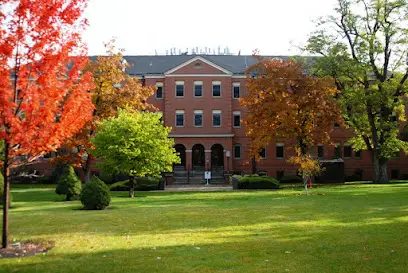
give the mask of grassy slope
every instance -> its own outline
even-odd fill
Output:
[[[116,193],[110,208],[104,211],[81,211],[79,202],[58,202],[62,199],[55,194],[53,189],[41,187],[29,189],[25,188],[13,188],[14,205],[10,217],[11,239],[41,238],[56,241],[56,247],[49,253],[28,258],[0,259],[0,272],[185,272],[388,272],[408,272],[408,183],[387,185],[354,185],[318,188],[313,190],[314,196],[298,196],[299,190],[288,189],[273,191],[188,193],[140,192],[135,199],[126,199],[127,193]]]

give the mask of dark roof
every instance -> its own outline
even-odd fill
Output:
[[[127,72],[132,75],[161,74],[162,74],[175,67],[185,62],[198,56],[203,58],[225,69],[230,71],[234,74],[244,74],[246,68],[256,63],[258,61],[251,56],[245,55],[196,55],[164,55],[160,56],[123,56],[131,66]],[[286,60],[290,58],[289,56],[266,56],[272,58],[279,58]]]

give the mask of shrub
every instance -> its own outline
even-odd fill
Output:
[[[159,188],[159,180],[158,178],[146,177],[135,178],[135,191],[143,191],[158,190]],[[117,182],[110,186],[110,190],[113,191],[128,191],[130,187],[130,182],[127,180],[123,181]]]
[[[56,193],[60,195],[66,195],[66,201],[70,201],[73,196],[78,196],[81,192],[82,187],[82,183],[75,173],[74,168],[71,166],[67,166],[59,177],[58,182],[56,189]]]
[[[4,203],[3,197],[4,195],[4,178],[1,172],[0,173],[0,206],[2,207]],[[12,201],[12,196],[10,192],[9,194],[9,207],[11,207]]]
[[[97,177],[94,176],[89,182],[85,183],[84,187],[82,191],[80,199],[86,210],[102,210],[109,206],[111,200],[110,195],[109,189],[107,185]]]
[[[56,184],[58,183],[60,177],[63,173],[64,171],[68,166],[69,165],[63,162],[57,162],[55,166],[53,168],[51,176],[51,183]]]
[[[279,181],[271,177],[265,176],[252,175],[249,175],[245,176],[234,176],[238,181],[238,189],[278,189],[279,187]]]
[[[303,184],[303,180],[302,177],[301,177],[297,175],[285,175],[279,180],[281,184],[282,183],[290,183],[295,184],[299,183]]]

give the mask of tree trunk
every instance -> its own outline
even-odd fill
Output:
[[[301,177],[303,178],[303,182],[306,193],[306,195],[309,195],[308,190],[308,177],[306,176]]]
[[[130,183],[129,196],[131,198],[135,197],[134,196],[134,176],[130,176],[129,179]]]
[[[71,196],[72,198],[71,194],[68,193],[66,196],[66,201],[71,201]]]
[[[8,164],[9,158],[9,145],[5,140],[4,153],[3,175],[4,177],[4,186],[3,207],[3,220],[2,241],[2,247],[7,249],[8,245],[8,221],[9,199],[9,168]]]
[[[256,174],[257,170],[257,163],[255,157],[253,157],[251,161],[253,162],[251,162],[252,164],[252,171],[251,169],[252,173],[252,174]]]
[[[86,160],[84,168],[85,176],[85,182],[89,182],[91,179],[91,154],[88,154],[88,156]]]
[[[373,151],[372,155],[373,165],[373,182],[376,183],[386,183],[389,181],[388,178],[388,167],[387,169],[388,160],[384,159],[380,159],[376,151]]]

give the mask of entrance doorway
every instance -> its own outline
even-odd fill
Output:
[[[214,144],[211,148],[211,168],[213,172],[222,172],[224,169],[224,149],[222,145],[220,144]]]
[[[182,144],[176,144],[174,147],[176,151],[179,155],[180,159],[180,163],[178,164],[174,164],[174,167],[177,169],[182,170],[184,171],[186,167],[186,149],[184,145]]]
[[[199,144],[195,144],[192,149],[192,166],[193,170],[200,170],[204,171],[205,165],[205,150],[203,145]]]

